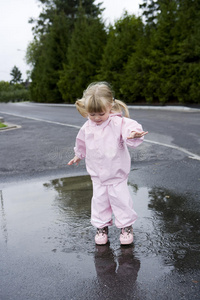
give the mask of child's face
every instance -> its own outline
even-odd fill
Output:
[[[94,122],[98,125],[100,125],[108,119],[110,113],[110,109],[109,107],[106,111],[98,113],[88,113],[88,116],[90,120]]]

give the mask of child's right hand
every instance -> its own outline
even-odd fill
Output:
[[[73,165],[74,164],[78,165],[81,159],[77,156],[76,155],[73,159],[68,162],[68,165]]]

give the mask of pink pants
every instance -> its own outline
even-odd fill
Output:
[[[131,225],[137,220],[137,215],[133,208],[133,202],[131,198],[127,184],[127,180],[115,185],[102,185],[93,181],[93,194],[91,208],[91,221],[92,225],[98,228],[103,228],[103,227],[112,225],[112,212],[115,217],[115,224],[117,228],[123,228]]]

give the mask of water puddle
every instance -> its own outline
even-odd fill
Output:
[[[82,288],[87,286],[88,299],[92,299],[92,295],[98,292],[99,298],[103,296],[101,286],[105,287],[108,299],[126,295],[126,299],[132,299],[133,295],[139,297],[136,299],[161,299],[159,290],[163,283],[164,292],[167,284],[174,286],[175,295],[187,295],[189,285],[194,300],[199,288],[199,272],[200,250],[200,216],[199,211],[191,209],[192,195],[181,195],[159,187],[139,187],[132,183],[128,183],[134,203],[134,207],[140,217],[134,225],[134,246],[121,247],[119,243],[119,230],[113,225],[109,231],[109,244],[105,246],[96,246],[94,242],[95,230],[90,223],[90,203],[92,195],[92,186],[89,176],[64,178],[43,182],[22,183],[15,186],[7,187],[0,192],[0,226],[1,272],[6,272],[7,276],[3,279],[1,284],[7,292],[6,297],[12,297],[14,290],[6,283],[10,278],[9,271],[21,287],[21,299],[29,299],[19,278],[29,286],[31,279],[41,273],[29,288],[29,292],[34,294],[35,286],[40,292],[48,285],[52,284],[48,292],[53,293],[52,289],[60,287],[60,299],[66,295],[66,291],[61,283],[67,281],[70,288],[67,299],[81,299]],[[187,284],[177,289],[177,283],[185,282],[187,277]],[[147,295],[148,288],[152,289],[152,284],[154,289]],[[27,263],[31,268],[26,269]],[[79,288],[75,285],[79,281]],[[8,262],[4,264],[7,257]],[[183,297],[179,299],[190,299]]]

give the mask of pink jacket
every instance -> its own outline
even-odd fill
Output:
[[[118,114],[110,114],[108,119],[100,125],[97,125],[89,119],[82,127],[77,135],[75,149],[75,155],[81,159],[85,158],[87,171],[90,175],[92,180],[105,185],[116,184],[126,179],[130,171],[130,167],[131,163],[130,156],[127,146],[134,148],[141,144],[144,138],[127,139],[131,131],[135,131],[139,132],[143,131],[142,126],[135,121],[128,118],[122,117]]]

